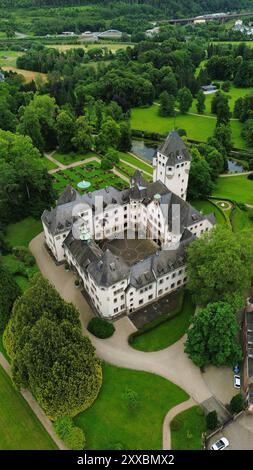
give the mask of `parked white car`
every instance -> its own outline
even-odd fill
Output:
[[[211,450],[222,450],[229,446],[229,441],[224,437],[221,438],[221,439],[216,442],[211,446]]]
[[[241,380],[239,375],[234,375],[234,387],[238,389],[242,388],[241,387]]]

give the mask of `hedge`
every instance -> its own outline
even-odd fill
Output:
[[[113,335],[115,328],[113,324],[103,319],[98,317],[93,317],[89,322],[87,327],[88,331],[98,338],[103,339],[107,338]]]

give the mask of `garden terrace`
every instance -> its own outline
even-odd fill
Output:
[[[91,191],[104,188],[108,186],[113,186],[119,189],[125,188],[126,184],[121,178],[117,176],[111,171],[103,172],[105,171],[100,169],[100,164],[96,162],[91,162],[86,165],[82,166],[59,171],[51,176],[54,178],[54,187],[58,194],[62,193],[66,186],[70,185],[76,189],[78,183],[83,180],[87,180],[91,183],[90,190]]]

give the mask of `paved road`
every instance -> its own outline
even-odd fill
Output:
[[[236,420],[227,425],[223,430],[215,434],[208,442],[207,448],[210,449],[211,445],[222,437],[226,437],[229,442],[229,447],[224,450],[253,450],[253,419],[252,414],[244,414]]]
[[[55,432],[51,421],[47,417],[31,393],[27,390],[22,389],[21,393],[23,397],[26,401],[43,426],[56,444],[60,450],[68,450],[64,444],[58,437]],[[1,352],[0,355],[0,366],[2,366],[6,373],[11,377],[11,370],[10,365],[5,358]]]

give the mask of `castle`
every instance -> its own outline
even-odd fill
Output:
[[[186,261],[186,248],[194,239],[212,228],[215,223],[213,214],[205,216],[192,207],[186,200],[187,187],[191,161],[191,157],[184,143],[176,131],[172,131],[164,142],[158,149],[153,158],[153,182],[147,183],[140,171],[136,171],[131,180],[130,188],[120,191],[111,186],[106,188],[81,195],[74,188],[67,186],[56,203],[56,207],[43,213],[42,218],[46,245],[57,262],[67,262],[77,272],[83,287],[91,302],[96,313],[105,318],[112,319],[124,314],[129,314],[184,286],[187,282]]]

